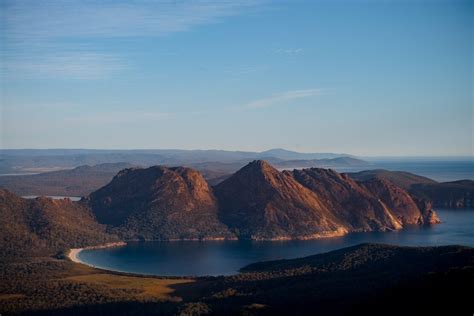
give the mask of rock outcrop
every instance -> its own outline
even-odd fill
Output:
[[[431,208],[429,204],[417,203],[408,192],[385,180],[379,179],[358,182],[351,179],[348,175],[340,174],[332,170],[315,168],[280,172],[264,161],[254,161],[214,188],[219,201],[220,209],[220,219],[234,231],[240,238],[263,239],[308,238],[335,236],[350,232],[396,230],[410,224],[426,224],[439,222],[436,214]]]
[[[179,239],[199,239],[232,238],[226,226],[219,222],[217,215],[217,202],[210,187],[200,173],[192,169],[179,167],[171,168],[156,166],[144,169],[138,168],[125,169],[117,174],[109,184],[90,195],[85,201],[94,211],[99,221],[110,226],[116,232],[126,239],[162,240]]]
[[[346,176],[338,173],[332,170],[311,168],[313,169],[295,170],[291,173],[297,181],[314,192],[318,197],[350,231],[357,232],[379,230],[394,230],[402,228],[403,224],[394,213],[392,208],[381,202],[379,197],[373,194],[368,188]]]

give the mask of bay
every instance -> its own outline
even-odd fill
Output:
[[[443,223],[430,226],[409,226],[400,231],[390,232],[355,233],[341,237],[301,241],[200,241],[146,242],[130,242],[127,246],[116,248],[85,250],[79,253],[79,259],[87,264],[104,269],[132,273],[167,276],[186,276],[229,275],[237,273],[240,268],[251,263],[268,260],[296,258],[330,251],[363,243],[380,243],[407,246],[434,246],[455,244],[470,246],[474,246],[474,210],[470,209],[462,210],[437,210]]]

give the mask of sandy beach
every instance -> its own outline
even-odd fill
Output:
[[[77,263],[81,263],[85,264],[83,262],[79,260],[78,255],[84,248],[75,248],[70,250],[68,254],[68,258],[72,261]]]
[[[72,262],[84,264],[89,266],[93,266],[84,262],[79,259],[79,253],[84,250],[109,248],[125,246],[127,242],[115,242],[113,243],[109,243],[101,245],[82,248],[73,248],[69,250],[68,257]]]

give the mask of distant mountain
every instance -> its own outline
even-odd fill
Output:
[[[322,159],[330,159],[340,157],[354,157],[347,154],[327,153],[301,153],[287,150],[280,148],[275,148],[277,149],[272,149],[265,151],[259,153],[258,158],[263,159],[270,157],[272,157],[284,160],[301,160]]]
[[[313,168],[323,168],[358,167],[368,167],[372,165],[369,162],[362,160],[350,157],[339,157],[335,158],[316,159],[304,160],[286,160],[273,163],[274,166],[281,169],[290,169]]]
[[[100,150],[78,149],[60,149],[38,150],[31,149],[19,150],[0,149],[0,174],[21,173],[29,173],[50,168],[73,168],[82,165],[94,165],[106,163],[112,163],[125,162],[133,165],[148,166],[157,165],[178,166],[208,162],[234,163],[244,161],[244,164],[256,159],[265,159],[274,162],[277,160],[296,160],[319,159],[342,157],[349,157],[345,154],[317,153],[300,153],[289,151],[282,149],[274,149],[262,152],[231,151],[221,150],[190,150],[168,149],[144,150]]]
[[[80,166],[73,169],[48,172],[34,175],[12,176],[0,176],[0,186],[20,195],[40,195],[73,196],[84,196],[94,191],[107,184],[120,170],[131,167],[131,164],[125,163],[107,163],[93,166]]]
[[[219,222],[217,202],[210,187],[200,173],[192,169],[179,167],[171,168],[157,166],[144,169],[140,168],[125,169],[118,173],[108,185],[94,192],[84,201],[95,213],[100,223],[107,224],[115,232],[126,239],[160,240],[179,239],[200,239],[229,238],[233,237],[229,232],[226,226]]]
[[[440,183],[428,178],[406,172],[382,170],[369,170],[356,173],[347,174],[352,178],[359,181],[364,181],[372,179],[376,179],[385,180],[408,191],[414,197],[419,200],[423,200],[430,201],[434,207],[441,208],[470,208],[474,207],[474,180],[464,180],[449,182],[444,182]]]
[[[67,199],[59,200],[53,200],[48,198],[24,199],[4,189],[0,189],[0,259],[4,260],[28,256],[51,254],[71,248],[101,244],[111,241],[117,241],[118,237],[104,233],[106,227],[98,224],[89,209]]]

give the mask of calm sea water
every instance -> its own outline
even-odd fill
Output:
[[[86,263],[105,269],[134,273],[172,276],[182,276],[227,275],[237,273],[240,268],[250,263],[267,260],[295,258],[325,252],[366,242],[381,243],[412,246],[426,246],[456,244],[474,246],[474,209],[472,210],[438,210],[439,215],[444,223],[428,227],[412,226],[397,232],[351,234],[343,237],[305,241],[281,241],[275,242],[227,241],[185,242],[132,242],[125,247],[83,251],[79,254],[79,258]]]
[[[60,200],[65,198],[69,198],[72,201],[80,201],[81,199],[81,197],[69,196],[45,196],[53,199]],[[35,195],[28,195],[26,196],[22,196],[23,198],[28,199],[34,199],[41,196]]]

